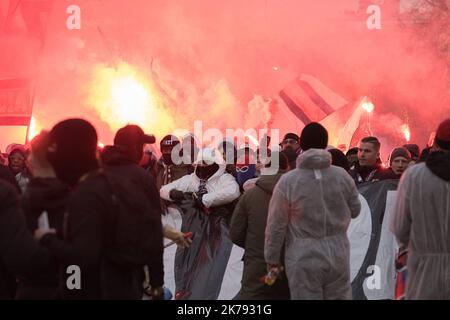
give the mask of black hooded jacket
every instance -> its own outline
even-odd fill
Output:
[[[136,199],[136,201],[144,201],[148,203],[156,220],[161,221],[162,212],[159,192],[156,187],[156,183],[152,175],[132,160],[132,156],[127,156],[126,150],[116,146],[108,146],[101,155],[101,159],[104,166],[109,172],[125,178],[130,178],[134,185],[138,188],[145,191],[146,199]],[[150,273],[150,283],[152,287],[162,286],[164,282],[163,259],[163,249],[162,242],[163,236],[161,223],[159,226],[155,226],[155,230],[148,232],[154,232],[155,239],[160,239],[160,245],[151,259],[148,266]]]
[[[9,183],[14,187],[16,191],[20,193],[21,191],[19,186],[14,176],[11,171],[8,167],[1,164],[0,165],[0,179],[1,179]]]
[[[56,178],[34,178],[29,183],[27,189],[22,197],[21,201],[28,229],[32,234],[38,227],[38,220],[43,212],[47,212],[50,228],[56,229],[58,238],[63,239],[63,227],[64,215],[69,195],[69,187]],[[44,271],[32,277],[25,277],[20,279],[17,298],[26,300],[35,299],[53,299],[57,297],[59,272],[57,263],[51,263],[46,267]]]
[[[430,153],[426,161],[426,166],[436,175],[442,179],[446,181],[450,181],[450,151],[446,152],[434,152]]]
[[[20,209],[18,196],[14,189],[8,184],[0,180],[0,284],[0,300],[14,298],[15,292],[15,277],[32,277],[41,273],[50,263],[52,258],[49,252],[35,241],[29,231],[27,230],[23,215]]]
[[[70,265],[80,266],[82,290],[67,290],[63,286],[64,299],[141,299],[143,294],[143,286],[144,276],[142,266],[131,266],[124,268],[106,259],[104,255],[105,250],[108,246],[110,231],[107,226],[107,222],[116,209],[112,200],[111,187],[105,178],[97,169],[83,176],[73,191],[68,202],[65,224],[64,242],[53,235],[46,235],[40,241],[55,254],[63,265],[63,269]],[[131,189],[127,196],[131,202],[153,204],[151,213],[154,218],[154,228],[148,231],[154,238],[154,254],[149,259],[148,265],[152,265],[152,285],[159,286],[163,284],[163,274],[162,257],[163,251],[162,230],[158,195],[152,179],[142,168],[122,156],[115,151],[108,154],[103,154],[103,160],[106,165],[105,172],[112,175],[117,175],[125,179],[129,179],[135,183],[137,188],[144,188],[148,194],[147,198],[142,197],[143,192],[135,192]],[[64,278],[60,283],[64,286],[66,282]]]

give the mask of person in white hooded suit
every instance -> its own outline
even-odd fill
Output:
[[[239,186],[233,176],[225,172],[225,163],[219,150],[203,149],[198,155],[195,165],[195,170],[193,174],[185,176],[164,186],[160,190],[160,195],[163,199],[177,203],[182,211],[182,232],[193,232],[192,245],[188,250],[177,249],[174,262],[175,284],[175,299],[213,300],[223,296],[223,291],[228,283],[227,272],[232,254],[233,246],[228,234],[228,222],[232,213],[233,202],[240,196]]]
[[[201,186],[201,182],[205,182],[205,185],[207,193],[202,194],[200,199],[204,207],[207,208],[218,206],[232,202],[240,196],[240,192],[239,187],[235,179],[232,175],[225,172],[226,165],[219,151],[209,148],[205,148],[199,152],[195,165],[195,169],[194,173],[187,175],[164,186],[160,190],[160,195],[162,199],[170,201],[177,201],[182,194],[186,192],[198,193]]]
[[[282,176],[275,187],[269,207],[269,212],[265,235],[265,259],[269,269],[280,265],[284,262],[292,299],[311,299],[315,300],[342,299],[351,299],[350,270],[350,255],[349,242],[346,232],[351,219],[358,216],[361,206],[355,184],[349,174],[342,168],[331,166],[331,154],[326,150],[328,135],[327,130],[317,123],[311,123],[304,128],[300,139],[303,152],[297,159],[297,168]],[[285,254],[281,256],[284,248]]]

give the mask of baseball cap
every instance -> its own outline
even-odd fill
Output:
[[[114,145],[126,145],[149,144],[154,144],[156,140],[154,135],[150,134],[145,134],[143,130],[139,126],[135,125],[128,125],[118,130],[115,136],[114,141]]]

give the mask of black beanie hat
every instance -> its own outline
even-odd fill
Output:
[[[402,157],[410,161],[412,157],[410,152],[407,148],[403,147],[397,147],[399,148],[394,148],[391,152],[389,158],[389,163],[391,167],[392,165],[392,163],[394,159],[398,157]]]
[[[47,157],[54,169],[58,178],[70,185],[76,184],[81,176],[90,171],[99,167],[96,158],[97,144],[97,134],[95,128],[88,121],[81,119],[70,119],[57,123],[49,133],[49,142],[50,148],[47,152]]]
[[[300,139],[300,145],[302,150],[305,151],[312,148],[319,149],[326,149],[328,142],[328,133],[326,129],[319,123],[313,122],[306,125],[302,131]]]
[[[300,139],[298,135],[294,133],[288,133],[284,136],[283,140],[290,139],[296,140],[298,143],[300,140]]]

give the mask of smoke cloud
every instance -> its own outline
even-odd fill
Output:
[[[246,0],[215,1],[205,0],[175,1],[153,0],[76,0],[81,10],[81,30],[68,30],[65,24],[67,17],[66,9],[73,1],[55,1],[48,21],[46,40],[41,48],[31,36],[18,28],[10,34],[3,32],[0,41],[0,77],[28,76],[37,79],[34,114],[40,126],[49,127],[61,119],[73,116],[83,116],[95,123],[103,142],[111,143],[114,131],[118,125],[112,125],[104,105],[95,105],[92,98],[99,67],[113,69],[125,63],[138,72],[159,98],[159,108],[164,111],[168,134],[174,127],[192,130],[193,120],[204,120],[204,126],[222,129],[248,126],[265,127],[272,121],[268,101],[301,73],[311,74],[349,101],[354,101],[364,95],[370,96],[375,105],[373,131],[391,144],[397,143],[398,127],[408,121],[412,134],[411,140],[424,147],[429,135],[443,118],[449,116],[447,60],[438,53],[437,45],[433,45],[432,34],[418,36],[417,30],[399,22],[400,0],[385,1],[381,5],[381,30],[369,30],[366,25],[368,15],[358,0]],[[152,120],[142,124],[146,130],[162,136],[164,130]],[[1,0],[0,14],[6,15],[5,0]],[[255,103],[262,105],[261,113],[255,112]],[[300,128],[279,128],[299,133]],[[408,7],[402,2],[402,10]]]

